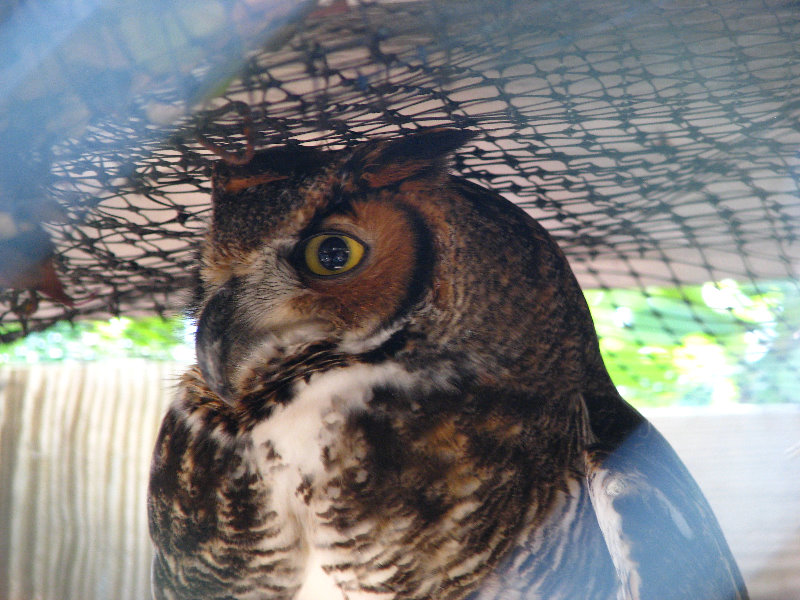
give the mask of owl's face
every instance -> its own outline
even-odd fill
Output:
[[[469,132],[435,128],[397,140],[381,140],[364,144],[353,151],[326,152],[302,147],[261,151],[247,166],[215,165],[213,180],[213,220],[204,244],[197,300],[198,331],[197,340],[198,361],[209,386],[222,400],[234,405],[273,364],[276,372],[287,373],[286,361],[306,348],[323,347],[341,357],[389,357],[419,370],[435,361],[442,377],[490,383],[500,377],[528,388],[583,386],[599,360],[591,321],[576,283],[561,252],[541,227],[520,209],[489,191],[447,174],[447,156],[471,137]]]

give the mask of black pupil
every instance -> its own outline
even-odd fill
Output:
[[[344,267],[348,262],[350,251],[345,241],[339,237],[329,237],[322,242],[318,249],[318,258],[321,265],[326,269],[332,271],[338,270]]]

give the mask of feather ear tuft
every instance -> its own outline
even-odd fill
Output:
[[[359,179],[371,188],[379,188],[396,184],[405,180],[435,176],[445,173],[448,156],[475,136],[475,132],[451,128],[437,127],[422,130],[399,138],[382,140],[374,144],[365,145],[362,152],[357,151],[345,165],[345,170],[357,174]]]
[[[382,154],[382,158],[387,161],[408,159],[419,160],[433,160],[447,156],[477,135],[474,131],[440,127],[424,129],[396,140],[388,140]]]

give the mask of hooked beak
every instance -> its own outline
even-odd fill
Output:
[[[251,320],[242,317],[237,310],[237,303],[239,280],[232,278],[214,294],[204,307],[199,317],[195,342],[197,362],[206,384],[222,401],[231,406],[236,405],[239,392],[237,385],[241,369],[256,360],[263,360],[268,347],[272,348],[269,352],[283,352],[282,348],[321,340],[331,333],[331,324],[319,318],[286,318],[268,326],[264,323],[254,326]],[[258,348],[262,349],[263,353],[253,353]]]
[[[196,352],[198,364],[206,384],[222,400],[231,406],[235,403],[232,386],[230,382],[231,370],[234,366],[231,354],[235,344],[239,344],[244,333],[234,318],[235,306],[233,282],[227,282],[211,299],[202,311],[198,324],[196,335]]]

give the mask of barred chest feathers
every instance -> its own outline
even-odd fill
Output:
[[[343,588],[355,593],[360,587],[347,566],[353,562],[352,551],[347,541],[359,533],[367,535],[375,523],[363,522],[342,530],[333,525],[331,517],[337,500],[342,496],[343,469],[356,469],[355,479],[365,481],[370,475],[358,461],[360,451],[362,461],[368,448],[354,449],[341,443],[347,439],[347,423],[359,413],[366,411],[375,386],[396,386],[410,383],[408,374],[396,364],[388,363],[381,366],[357,365],[315,375],[307,382],[297,382],[292,401],[276,409],[269,419],[255,426],[250,434],[252,441],[251,461],[263,478],[270,482],[271,494],[269,506],[276,514],[276,525],[284,532],[292,532],[299,566],[299,588],[294,597],[298,600],[344,600]],[[384,571],[376,570],[368,584],[377,589],[395,571],[390,567]],[[381,593],[367,593],[363,597],[380,598]],[[375,560],[377,555],[361,558]]]
[[[393,360],[377,364],[358,363],[325,371],[294,382],[291,398],[274,407],[268,417],[232,437],[229,423],[208,426],[218,413],[204,414],[206,408],[183,404],[178,410],[190,410],[181,416],[200,439],[185,444],[178,479],[183,487],[217,495],[211,540],[188,562],[189,568],[216,572],[222,582],[229,569],[244,597],[263,597],[263,577],[268,573],[272,597],[302,600],[397,598],[427,598],[450,587],[454,598],[494,565],[525,522],[532,523],[539,509],[564,499],[563,489],[540,498],[523,484],[534,477],[510,463],[517,446],[516,435],[530,433],[499,413],[476,415],[474,423],[464,417],[460,402],[468,399],[440,379],[437,390],[423,370],[411,373]],[[170,517],[183,516],[189,526],[198,527],[197,509],[176,496]],[[480,441],[493,445],[509,472],[497,473],[493,464],[482,464]],[[212,448],[217,471],[212,477],[194,458],[197,445]],[[559,478],[565,490],[564,467],[545,469],[546,476]],[[160,497],[166,499],[175,483],[164,486]],[[462,433],[469,422],[476,435]],[[471,519],[477,520],[474,528],[463,527]],[[492,506],[490,497],[496,496],[500,506]],[[240,459],[229,462],[232,453]]]

